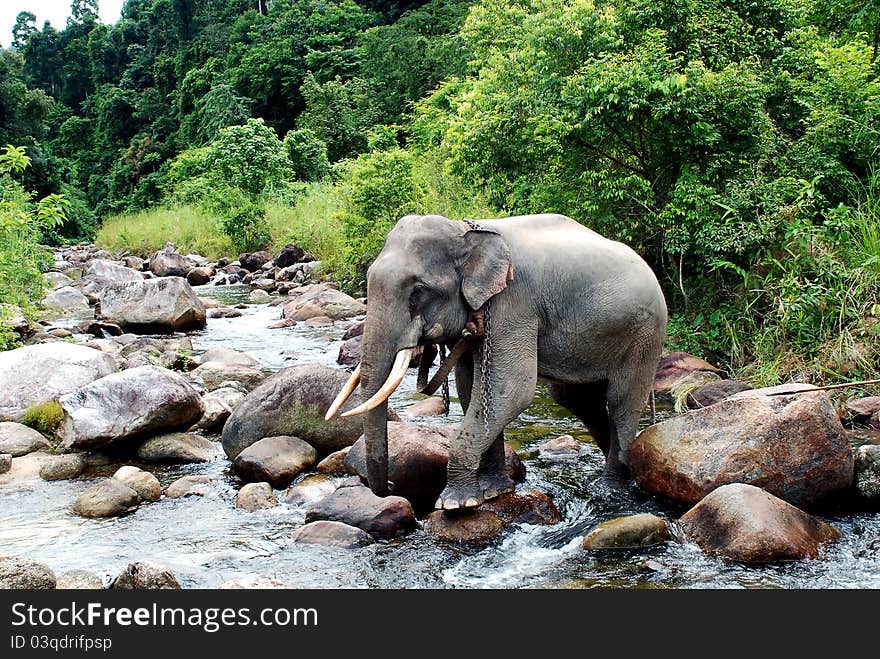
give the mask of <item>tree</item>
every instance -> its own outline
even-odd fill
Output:
[[[31,36],[36,32],[36,17],[32,12],[22,11],[16,17],[16,21],[13,27],[12,32],[13,36],[12,47],[17,50],[22,50],[26,45]]]
[[[253,195],[261,194],[267,187],[280,184],[291,176],[291,169],[282,145],[275,132],[261,119],[249,119],[245,125],[227,127],[221,130],[216,140],[211,144],[208,154],[208,162],[214,175],[226,184],[238,187]]]

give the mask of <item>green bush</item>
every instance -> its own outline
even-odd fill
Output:
[[[224,231],[231,241],[233,246],[237,252],[249,252],[258,250],[267,246],[271,240],[265,209],[262,205],[254,203],[249,203],[236,208],[223,217],[221,223]]]
[[[291,165],[294,177],[300,181],[312,182],[319,181],[329,173],[330,169],[326,145],[310,130],[306,128],[289,131],[283,141],[283,146]]]
[[[59,402],[55,401],[49,401],[41,404],[28,407],[24,412],[22,418],[22,423],[38,431],[48,438],[52,438],[63,422],[64,418],[63,410]]]

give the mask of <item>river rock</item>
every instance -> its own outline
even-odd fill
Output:
[[[294,543],[304,543],[349,549],[355,549],[375,543],[375,539],[370,535],[361,529],[338,521],[322,520],[309,523],[298,529],[292,534],[291,538]]]
[[[162,490],[159,481],[154,475],[139,468],[130,465],[126,465],[117,470],[113,475],[114,478],[134,489],[142,501],[156,501],[161,498]]]
[[[11,469],[12,465],[12,461],[13,455],[5,453],[0,453],[0,474],[8,473]]]
[[[240,317],[243,315],[241,311],[230,307],[223,307],[219,308],[214,308],[209,310],[208,315],[209,318],[235,318]]]
[[[186,278],[188,283],[192,286],[199,286],[208,284],[216,273],[215,269],[211,267],[195,267],[187,273]]]
[[[107,517],[121,515],[137,509],[139,498],[137,491],[118,480],[113,478],[106,478],[88,487],[82,492],[73,505],[74,512],[85,517]]]
[[[138,256],[131,255],[127,255],[121,259],[122,264],[126,267],[130,268],[137,271],[143,271],[146,261]]]
[[[14,556],[0,556],[0,590],[15,589],[29,590],[44,589],[56,589],[57,578],[51,568],[43,563],[28,559]]]
[[[341,487],[327,497],[316,503],[307,511],[305,521],[310,522],[322,520],[338,521],[357,527],[377,538],[389,538],[406,534],[416,528],[416,520],[411,504],[405,498],[398,496],[378,497],[369,489],[360,485],[352,485],[345,487]]]
[[[92,572],[85,570],[74,569],[64,572],[58,577],[56,588],[60,590],[64,589],[103,590],[103,584],[100,577]]]
[[[880,445],[874,444],[867,444],[857,448],[854,453],[855,467],[855,485],[859,495],[863,498],[874,501],[880,501]]]
[[[162,277],[160,278],[109,287],[102,294],[100,300],[100,318],[118,324],[127,331],[141,333],[165,333],[178,331],[183,332],[204,327],[206,322],[206,310],[190,285],[181,277]]]
[[[274,493],[270,484],[266,482],[258,482],[256,483],[249,483],[243,486],[238,493],[236,499],[236,507],[251,512],[274,507],[278,505],[278,501]]]
[[[90,450],[116,444],[121,440],[189,427],[202,416],[201,398],[186,378],[169,370],[153,366],[143,366],[107,376],[62,397],[60,401],[64,414],[64,420],[59,431],[63,447]]]
[[[6,303],[0,302],[0,317],[5,325],[15,333],[20,338],[25,338],[30,336],[34,333],[34,329],[20,307]]]
[[[726,399],[739,392],[751,390],[752,387],[744,383],[733,380],[720,380],[699,387],[687,395],[686,400],[687,407],[693,409],[712,405]]]
[[[718,368],[699,358],[683,352],[673,352],[661,357],[656,371],[653,388],[656,396],[669,396],[674,389],[679,386],[684,378],[695,372],[707,372],[716,375],[720,373]]]
[[[318,316],[310,318],[303,323],[304,327],[315,329],[316,328],[328,327],[333,325],[333,320],[328,317],[324,316]]]
[[[332,402],[350,376],[345,372],[328,366],[314,365],[301,365],[283,369],[266,379],[245,397],[224,425],[222,437],[223,448],[232,460],[244,449],[264,437],[286,435],[299,437],[311,445],[322,455],[352,445],[362,432],[362,421],[359,417],[342,418],[338,415],[328,422],[323,417]],[[344,405],[341,412],[351,409],[362,401],[359,387]]]
[[[880,411],[880,396],[871,396],[847,401],[846,406],[846,411],[850,420],[855,423],[864,423],[868,421],[870,417]]]
[[[433,539],[451,543],[482,543],[491,541],[500,536],[505,527],[504,521],[494,513],[487,510],[460,511],[452,513],[447,511],[435,510],[424,521],[424,529],[426,534]]]
[[[287,490],[282,499],[284,503],[294,506],[300,506],[314,503],[333,493],[337,489],[332,479],[328,476],[324,474],[313,474],[307,476]]]
[[[219,362],[229,364],[235,364],[255,368],[259,368],[260,362],[249,355],[233,349],[221,347],[215,347],[207,350],[200,356],[199,360],[201,363],[214,362]]]
[[[158,277],[186,277],[193,266],[186,258],[175,249],[174,244],[169,242],[163,249],[154,253],[149,260],[148,269]]]
[[[362,355],[362,336],[357,336],[347,340],[340,346],[337,358],[337,363],[344,366],[355,366],[360,363]]]
[[[345,332],[341,338],[345,341],[363,335],[365,325],[365,321],[361,320],[353,323]]]
[[[256,368],[239,364],[216,361],[206,361],[191,372],[191,374],[200,378],[207,390],[211,391],[220,387],[223,382],[230,381],[240,382],[249,390],[253,389],[266,379],[265,374]]]
[[[202,496],[206,494],[210,491],[211,485],[216,482],[212,477],[204,475],[188,475],[180,478],[171,483],[166,489],[165,496],[169,498],[178,498],[188,496]]]
[[[69,286],[56,289],[41,300],[41,305],[45,308],[57,311],[68,312],[84,311],[89,309],[88,299],[81,292],[74,288]]]
[[[777,396],[787,391],[807,389],[810,385],[796,384],[742,392],[709,407],[692,411],[648,427],[639,434],[630,452],[630,467],[637,483],[649,492],[687,503],[695,503],[719,486],[736,482],[743,482],[758,486],[796,505],[805,506],[849,488],[853,478],[853,460],[848,438],[825,391]]]
[[[39,476],[44,480],[51,481],[76,478],[82,474],[86,467],[86,462],[82,455],[77,453],[55,455],[50,458],[40,466]]]
[[[281,268],[285,268],[300,262],[305,254],[305,250],[294,244],[286,244],[282,249],[274,261],[276,267]]]
[[[111,588],[117,590],[142,590],[165,589],[181,589],[180,585],[176,578],[170,570],[150,562],[144,561],[130,563],[113,582]]]
[[[589,550],[600,550],[641,548],[665,542],[671,539],[669,528],[664,520],[654,515],[648,514],[637,514],[612,519],[604,522],[593,528],[584,538],[582,544],[583,548]]]
[[[388,422],[388,452],[389,480],[394,483],[394,493],[412,500],[417,507],[431,506],[445,487],[450,443],[459,431],[457,426],[430,426],[399,422]],[[346,468],[367,479],[366,466],[365,441],[362,436],[351,448],[345,460]],[[525,474],[525,468],[513,450],[505,444],[508,475],[516,482],[523,481]]]
[[[38,431],[22,424],[15,422],[0,422],[0,453],[5,453],[17,457],[36,451],[49,450],[51,446],[47,439]]]
[[[575,457],[579,455],[581,448],[580,442],[571,435],[562,435],[546,441],[540,444],[538,448],[540,453],[543,457],[558,458]]]
[[[57,290],[64,287],[70,286],[74,281],[63,273],[51,271],[44,273],[43,278],[52,290]]]
[[[315,449],[298,437],[288,436],[265,437],[243,450],[234,460],[233,467],[245,480],[269,482],[275,488],[286,488],[297,475],[315,463],[317,457]]]
[[[253,272],[259,271],[264,264],[272,260],[272,254],[264,249],[253,253],[244,253],[238,256],[241,267]]]
[[[550,497],[544,493],[537,490],[524,490],[502,494],[479,505],[478,510],[486,510],[495,514],[507,524],[516,524],[551,525],[562,521],[562,516]]]
[[[266,303],[270,301],[271,297],[267,291],[260,289],[253,289],[249,294],[248,298],[250,302],[259,304]]]
[[[409,406],[405,411],[407,415],[414,416],[437,416],[444,415],[446,412],[442,397],[432,396],[416,402]]]
[[[221,430],[225,422],[237,406],[245,398],[245,393],[231,387],[221,387],[205,394],[202,398],[204,412],[202,418],[195,424],[199,428],[211,432],[217,432]]]
[[[141,460],[151,463],[193,463],[208,462],[219,454],[214,443],[194,433],[182,432],[176,432],[154,437],[143,442],[138,449],[137,454]]]
[[[333,288],[328,283],[320,283],[302,287],[298,292],[296,296],[284,305],[284,318],[300,321],[317,316],[326,316],[334,320],[338,320],[360,315],[366,313],[366,307],[352,297]]]
[[[346,447],[330,454],[318,463],[315,468],[319,473],[328,474],[346,473],[352,475],[357,474],[353,470],[349,469],[345,463],[350,447]]]
[[[105,352],[63,341],[23,347],[0,353],[0,419],[21,420],[22,415],[28,407],[51,401],[116,371],[117,367],[113,357]]]
[[[743,563],[758,563],[779,560],[791,560],[819,557],[822,544],[836,540],[840,537],[840,532],[830,525],[811,516],[792,505],[759,488],[744,483],[737,483],[722,486],[710,493],[679,520],[679,525],[687,538],[701,547],[708,554],[718,554]]]
[[[138,283],[143,281],[143,274],[133,269],[102,258],[90,261],[82,278],[75,282],[75,286],[86,296],[90,295],[100,297],[106,289],[129,283]]]

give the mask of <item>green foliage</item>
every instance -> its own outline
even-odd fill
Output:
[[[213,177],[254,195],[259,195],[268,188],[281,185],[292,174],[289,161],[274,130],[266,125],[262,119],[250,119],[244,126],[230,126],[221,130],[217,139],[212,142],[207,152],[207,164]]]
[[[25,425],[35,429],[48,438],[54,437],[57,431],[63,423],[64,417],[63,409],[58,401],[48,401],[40,404],[28,407],[23,413],[21,422]]]
[[[270,240],[269,228],[265,216],[265,210],[262,205],[254,203],[248,203],[231,211],[222,218],[222,230],[229,236],[234,249],[240,252],[247,252],[259,250],[267,246]]]
[[[306,128],[289,131],[284,137],[283,146],[291,166],[295,179],[310,182],[318,181],[326,176],[330,170],[330,164],[328,158],[326,145],[310,130]]]

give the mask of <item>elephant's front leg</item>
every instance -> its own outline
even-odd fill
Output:
[[[474,351],[474,376],[469,404],[458,435],[451,444],[448,471],[447,485],[436,504],[436,508],[451,509],[478,506],[484,501],[512,488],[513,484],[504,472],[503,429],[530,404],[534,396],[537,379],[537,324],[526,325],[519,321],[515,326],[496,321],[492,329],[489,354],[485,371],[480,349]]]

